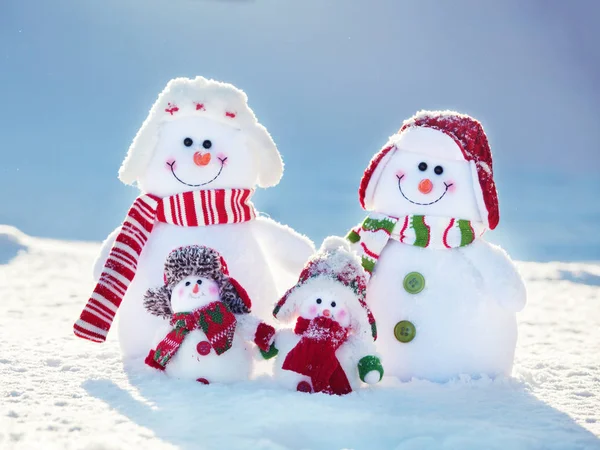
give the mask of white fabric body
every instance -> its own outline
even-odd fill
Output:
[[[197,350],[198,343],[209,340],[200,328],[192,331],[186,336],[178,350],[166,366],[165,372],[168,376],[181,379],[196,380],[200,378],[205,378],[211,383],[229,383],[249,379],[252,372],[252,366],[253,360],[250,348],[237,330],[233,337],[232,348],[219,355],[212,349],[208,355],[200,355]],[[159,343],[170,329],[165,327],[162,336],[154,342]]]
[[[368,287],[367,302],[371,307],[377,321],[378,329],[377,351],[381,354],[386,374],[407,381],[414,377],[438,381],[444,381],[462,374],[477,376],[484,374],[491,376],[511,374],[517,336],[516,313],[525,306],[525,287],[516,269],[504,251],[480,239],[472,244],[462,248],[447,250],[425,249],[404,244],[391,240],[382,252]],[[416,328],[416,336],[410,343],[399,342],[394,335],[394,325],[403,320],[409,320]],[[410,294],[403,287],[404,277],[411,272],[418,272],[425,277],[425,288],[419,294]]]

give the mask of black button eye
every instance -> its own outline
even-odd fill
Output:
[[[206,149],[210,149],[212,146],[212,142],[209,140],[204,140],[202,146]]]
[[[336,302],[332,302],[331,305],[331,307],[336,307]]]
[[[193,140],[191,138],[187,137],[186,137],[183,142],[186,147],[189,147],[193,145]]]
[[[185,286],[190,286],[191,282],[187,281],[185,284]]]
[[[434,172],[438,175],[441,175],[443,172],[443,167],[441,166],[437,166],[434,168]]]
[[[316,298],[316,303],[319,304],[323,303],[322,302],[322,299],[318,298],[317,300]]]
[[[426,171],[428,166],[427,165],[425,162],[421,162],[418,166],[419,170],[422,171]]]
[[[202,280],[198,279],[200,280],[197,280],[197,284],[200,285],[202,284]]]

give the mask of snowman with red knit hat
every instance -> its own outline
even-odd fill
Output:
[[[344,239],[332,236],[325,240],[320,250],[309,260],[301,274],[297,284],[290,288],[277,304],[273,313],[276,318],[285,323],[295,321],[294,329],[282,329],[276,335],[274,344],[267,353],[263,352],[263,356],[268,357],[277,354],[274,370],[274,380],[286,388],[303,392],[342,395],[347,394],[360,387],[361,383],[374,384],[380,381],[383,375],[383,366],[375,351],[374,341],[378,336],[374,317],[365,302],[367,276],[358,258],[350,249],[350,245]]]
[[[347,237],[361,257],[363,266],[371,275],[367,291],[367,301],[377,319],[380,332],[377,348],[386,362],[386,373],[406,381],[416,377],[442,382],[465,374],[473,377],[507,375],[511,373],[517,337],[516,313],[526,305],[526,290],[517,269],[505,251],[483,240],[484,231],[496,228],[499,221],[498,200],[494,181],[491,150],[482,125],[470,116],[451,111],[422,111],[405,121],[400,129],[372,159],[360,183],[359,196],[361,204],[369,213],[363,223],[349,232]]]
[[[275,334],[274,328],[251,315],[251,301],[246,291],[234,278],[230,277],[225,261],[217,251],[204,246],[187,246],[173,250],[167,258],[164,268],[164,285],[149,289],[144,296],[144,306],[150,314],[169,320],[159,330],[155,339],[155,347],[149,351],[145,361],[147,365],[164,372],[171,377],[194,380],[207,384],[215,382],[222,383],[247,380],[253,371],[252,343],[265,352],[270,348]]]

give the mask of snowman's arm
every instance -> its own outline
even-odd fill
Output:
[[[501,247],[494,245],[482,240],[480,240],[470,246],[472,249],[464,254],[478,270],[482,276],[486,292],[498,305],[507,310],[514,312],[520,311],[525,307],[527,294],[524,282],[518,271],[517,267],[508,255]]]
[[[315,251],[314,243],[307,237],[297,232],[288,226],[279,223],[269,218],[259,216],[256,220],[256,235],[258,240],[270,261],[294,277],[297,277],[306,262]]]
[[[93,276],[95,281],[99,280],[104,268],[104,266],[114,243],[119,233],[121,226],[119,226],[109,234],[102,244],[100,250],[96,259],[93,266]]]
[[[347,344],[352,346],[352,354],[359,374],[359,378],[364,382],[368,384],[374,384],[378,382],[382,379],[384,372],[379,355],[376,353],[374,343],[370,340],[366,340],[357,336],[353,336],[348,339]]]
[[[275,337],[275,329],[270,325],[263,322],[251,314],[241,314],[236,316],[236,320],[237,322],[236,329],[243,340],[251,342],[257,345],[260,350],[267,351],[270,349]]]

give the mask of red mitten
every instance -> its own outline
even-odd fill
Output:
[[[258,325],[255,335],[254,342],[259,348],[265,352],[269,350],[272,340],[275,334],[275,328],[263,322]]]

